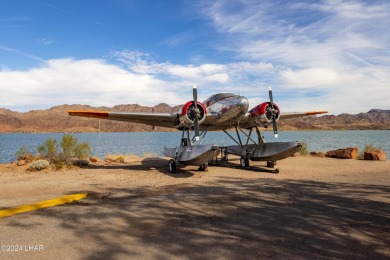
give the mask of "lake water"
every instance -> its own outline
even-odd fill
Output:
[[[125,133],[78,133],[73,135],[80,141],[88,141],[92,149],[92,155],[102,158],[108,154],[133,154],[142,155],[146,153],[152,153],[161,156],[164,146],[171,147],[177,146],[181,137],[181,132],[127,132]],[[355,130],[353,131],[284,131],[279,133],[279,138],[275,139],[272,132],[268,131],[262,132],[268,142],[277,141],[296,141],[305,142],[308,146],[309,151],[327,151],[335,149],[354,146],[358,147],[360,152],[368,144],[372,144],[385,150],[388,156],[390,156],[390,130],[367,130],[363,131]],[[56,138],[59,142],[64,134],[58,133],[32,134],[18,134],[0,134],[0,163],[6,163],[16,160],[16,154],[19,149],[24,146],[31,153],[36,154],[36,149],[38,145],[43,144],[47,138]],[[223,132],[209,132],[203,142],[204,144],[209,143],[220,145],[234,145],[233,141]]]

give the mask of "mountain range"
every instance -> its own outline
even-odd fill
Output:
[[[122,112],[145,112],[172,113],[180,110],[180,106],[172,107],[163,103],[153,107],[143,106],[135,104],[118,105],[111,108],[105,107],[93,107],[85,105],[62,105],[44,110],[34,110],[27,112],[17,112],[2,108],[0,108],[0,133],[23,133],[46,132],[98,132],[99,130],[103,132],[131,132],[154,131],[174,131],[174,129],[148,126],[140,124],[105,120],[101,120],[90,118],[72,117],[68,115],[67,110],[102,110]],[[353,114],[327,115],[317,117],[313,116],[284,120],[280,120],[278,123],[280,130],[386,130],[390,130],[390,110],[372,109],[365,113]]]

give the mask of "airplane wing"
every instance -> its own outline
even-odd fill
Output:
[[[154,126],[158,126],[172,128],[174,127],[174,121],[178,118],[176,113],[169,114],[171,113],[151,113],[129,112],[118,112],[96,111],[70,110],[68,110],[68,114],[72,116],[88,117],[101,119],[105,119],[128,122],[139,123]]]
[[[286,119],[300,117],[315,115],[320,114],[325,114],[329,112],[327,111],[311,111],[307,112],[293,112],[281,113],[280,118],[281,119]]]
[[[68,110],[69,115],[74,116],[87,117],[112,120],[121,121],[144,124],[153,126],[157,126],[170,128],[174,128],[174,123],[178,116],[178,113],[151,113],[129,112],[119,112],[97,111],[71,110]],[[203,126],[210,130],[222,130],[233,126],[228,122],[220,123],[216,125],[212,123],[219,117],[215,114],[208,114],[206,120],[202,126]],[[280,115],[280,119],[286,119],[321,114],[327,113],[327,111],[311,111],[309,112],[297,112],[283,113]],[[240,120],[240,126],[244,128],[249,127],[248,123],[249,119],[249,112]]]
[[[281,113],[279,119],[279,120],[283,120],[293,118],[309,116],[313,115],[324,114],[329,112],[327,111],[311,111],[307,112],[289,112]],[[249,112],[240,120],[239,125],[243,128],[249,128],[253,126],[253,122],[250,122],[251,115]]]

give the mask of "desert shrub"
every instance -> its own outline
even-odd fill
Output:
[[[115,155],[109,154],[111,155],[106,155],[104,160],[108,162],[124,163],[125,162],[124,157],[124,155]]]
[[[20,147],[18,151],[17,151],[15,155],[17,159],[20,158],[24,158],[28,153],[29,155],[29,153],[26,147],[25,146],[21,146],[23,147]]]
[[[64,161],[59,159],[59,160],[54,161],[55,168],[58,170],[63,169],[65,165],[65,162]]]
[[[91,148],[89,143],[87,142],[77,143],[73,150],[73,156],[79,159],[84,159],[89,157],[91,152]]]
[[[307,143],[303,142],[301,142],[302,147],[301,148],[299,151],[299,154],[302,155],[308,155],[309,153],[309,151]]]
[[[57,140],[48,138],[43,144],[37,147],[38,154],[43,158],[45,158],[51,160],[55,160],[57,157],[58,153],[58,149]]]
[[[64,159],[75,157],[74,154],[74,149],[76,148],[77,142],[77,138],[70,134],[66,134],[62,137],[61,144],[62,152],[61,154]]]
[[[55,165],[57,169],[61,169],[66,165],[71,165],[73,158],[80,159],[88,158],[90,154],[91,150],[89,143],[87,142],[78,143],[77,138],[70,134],[66,134],[61,138],[60,147],[55,139],[47,139],[42,145],[38,146],[37,150],[40,156],[51,161]]]
[[[366,152],[370,152],[380,150],[382,150],[382,147],[378,146],[380,147],[376,147],[372,144],[368,144],[367,146],[366,144],[362,152],[360,154],[359,152],[358,159],[363,159],[364,157],[364,153]]]
[[[48,167],[50,163],[46,160],[36,160],[38,161],[34,161],[30,164],[28,169],[34,171],[39,171],[44,169]]]

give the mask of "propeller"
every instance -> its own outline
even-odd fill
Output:
[[[198,117],[200,113],[200,112],[197,105],[197,86],[195,85],[193,85],[193,93],[194,111],[194,124],[195,136],[195,140],[199,140],[199,126]]]
[[[278,138],[278,130],[276,120],[276,115],[278,112],[274,107],[273,100],[272,89],[273,88],[269,87],[269,96],[271,109],[272,121],[274,134],[275,138]]]

